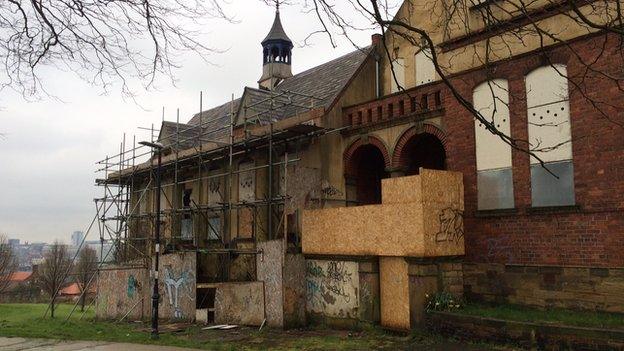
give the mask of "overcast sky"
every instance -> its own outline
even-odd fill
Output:
[[[117,87],[104,96],[101,88],[91,87],[70,72],[47,70],[42,77],[50,93],[62,101],[50,98],[37,102],[27,102],[20,96],[8,90],[0,91],[0,131],[7,135],[0,139],[0,232],[23,241],[51,241],[58,239],[68,242],[72,231],[84,230],[95,215],[94,197],[101,196],[101,190],[94,186],[96,161],[117,153],[124,131],[129,141],[135,133],[138,140],[148,139],[149,134],[136,128],[160,123],[163,104],[165,109],[165,119],[175,121],[175,109],[180,108],[182,122],[187,122],[199,107],[199,92],[204,91],[204,107],[208,108],[229,101],[231,94],[240,95],[244,86],[256,86],[261,73],[262,58],[260,42],[268,32],[274,17],[274,10],[259,2],[238,1],[227,7],[240,23],[213,21],[203,39],[209,46],[228,50],[208,58],[213,64],[207,64],[198,57],[186,54],[176,75],[177,82],[175,87],[170,84],[160,84],[157,91],[140,91],[136,102],[123,99]],[[345,40],[338,40],[338,48],[332,48],[326,37],[318,36],[311,40],[311,46],[299,47],[308,34],[320,27],[313,14],[306,14],[297,8],[282,7],[282,22],[287,33],[295,43],[293,54],[293,74],[353,51],[354,47]],[[369,45],[371,32],[358,32],[351,35],[358,45]],[[92,240],[97,238],[98,232],[94,231],[87,237]]]

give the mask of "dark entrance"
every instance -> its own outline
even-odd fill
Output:
[[[354,177],[356,189],[356,199],[359,205],[373,204],[377,204],[381,203],[381,179],[388,177],[385,168],[385,161],[382,153],[375,145],[369,144],[360,147],[356,150],[353,156],[354,168],[355,172]]]
[[[427,169],[445,170],[445,164],[446,154],[443,144],[435,135],[427,133],[423,133],[414,136],[406,143],[402,151],[402,163],[405,167],[406,175],[414,175],[418,174],[420,166]]]

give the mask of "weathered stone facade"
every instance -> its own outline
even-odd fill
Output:
[[[492,302],[503,302],[528,305],[540,308],[565,308],[595,310],[624,313],[624,298],[621,293],[624,288],[624,268],[611,268],[533,265],[470,263],[465,263],[464,272],[465,295],[468,299]]]

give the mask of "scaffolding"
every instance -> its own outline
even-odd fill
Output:
[[[299,153],[306,140],[335,132],[340,129],[324,128],[305,122],[283,123],[290,119],[315,110],[324,98],[290,91],[270,91],[247,88],[237,104],[232,95],[228,112],[211,118],[204,117],[202,92],[199,97],[198,122],[191,124],[181,124],[179,108],[173,130],[166,131],[173,123],[165,121],[163,108],[161,129],[140,127],[149,132],[149,141],[164,143],[162,169],[164,181],[161,190],[165,202],[161,208],[161,223],[165,223],[165,245],[161,246],[161,253],[184,252],[196,252],[198,256],[197,289],[198,305],[210,298],[210,291],[218,283],[232,281],[252,281],[256,279],[255,258],[258,240],[281,239],[294,250],[298,250],[297,233],[289,233],[286,202],[289,198],[287,187],[288,168],[300,161]],[[129,143],[125,133],[119,145],[119,152],[96,163],[97,169],[96,185],[101,187],[102,196],[95,199],[96,216],[87,229],[79,250],[90,233],[97,231],[100,242],[98,272],[83,290],[83,295],[99,276],[100,272],[109,269],[114,263],[114,269],[150,268],[154,250],[154,232],[156,213],[152,194],[157,190],[155,184],[156,158],[153,149],[139,144],[135,135]],[[252,267],[245,276],[234,276],[229,272],[233,261],[247,255]],[[251,175],[254,197],[242,198],[239,192],[242,178]],[[258,171],[264,172],[265,177],[263,186],[256,185]],[[242,160],[255,160],[252,166],[242,168]],[[209,271],[200,273],[200,262]],[[112,244],[108,250],[104,250],[106,242]],[[202,293],[200,301],[200,290],[208,290],[208,294]],[[217,200],[211,197],[215,194],[221,195]],[[121,319],[125,318],[133,311],[129,310]]]

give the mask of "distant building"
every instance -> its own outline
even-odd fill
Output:
[[[71,236],[71,245],[75,247],[80,246],[84,238],[84,232],[80,231],[74,231]]]
[[[9,246],[14,247],[16,247],[20,245],[20,240],[18,239],[9,239],[8,242]]]

